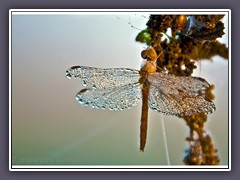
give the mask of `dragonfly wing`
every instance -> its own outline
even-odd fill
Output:
[[[98,89],[102,89],[111,88],[119,86],[123,86],[134,82],[138,82],[139,78],[139,71],[137,70],[126,68],[110,68],[106,69],[90,67],[82,66],[73,66],[66,71],[66,75],[69,79],[74,78],[80,79],[84,82],[82,83],[89,88]]]
[[[161,91],[155,87],[154,86],[150,86],[150,90],[148,102],[150,108],[158,112],[160,112],[166,115],[171,115],[180,116],[183,111],[183,109],[179,103],[172,97],[166,94],[165,94]]]
[[[150,89],[149,102],[149,107],[154,110],[161,112],[168,115],[184,116],[189,116],[195,113],[199,113],[203,112],[206,114],[210,114],[216,109],[214,103],[209,100],[207,100],[202,96],[201,96],[200,92],[206,90],[210,86],[207,81],[201,78],[193,77],[180,77],[163,73],[152,73],[148,78],[151,85]]]
[[[133,106],[137,105],[138,102],[141,96],[140,84],[138,82],[136,83],[131,83],[123,86],[104,89],[84,89],[79,92],[76,96],[77,101],[81,104],[85,106],[100,109],[108,109],[118,111],[116,110],[121,110],[128,109]]]
[[[188,96],[188,95],[184,93],[179,93],[181,94],[174,96],[173,94],[174,99],[180,104],[183,109],[183,113],[181,113],[185,115],[186,116],[190,116],[196,113],[198,114],[204,112],[205,114],[209,114],[214,112],[216,109],[215,104],[212,102],[207,100],[202,96],[198,96],[192,97],[194,96]]]
[[[178,94],[179,92],[183,92],[189,95],[190,96],[195,96],[199,95],[201,91],[205,91],[210,86],[208,82],[204,79],[203,78],[195,77],[187,76],[189,77],[183,76],[178,76],[167,74],[163,72],[158,72],[154,73],[151,73],[148,78],[148,80],[152,85],[156,87],[164,93],[171,94]]]

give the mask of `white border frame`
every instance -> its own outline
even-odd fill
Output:
[[[9,12],[9,170],[12,171],[230,171],[231,169],[231,10],[229,9],[149,9],[86,9],[10,9]],[[11,125],[12,117],[11,115],[12,111],[11,106],[12,98],[11,75],[12,73],[11,58],[12,60],[11,53],[12,52],[11,45],[12,40],[11,33],[12,28],[11,23],[11,19],[12,15],[63,15],[74,15],[78,14],[85,15],[94,15],[99,14],[103,15],[110,14],[129,14],[129,12],[133,12],[136,14],[143,14],[144,12],[154,14],[159,14],[160,11],[162,15],[163,14],[224,14],[228,15],[228,45],[229,51],[228,70],[229,68],[228,75],[229,90],[228,109],[229,113],[228,117],[229,127],[229,147],[228,151],[229,155],[228,159],[229,165],[211,166],[157,166],[159,165],[153,166],[114,166],[116,165],[110,166],[84,166],[76,165],[72,166],[70,165],[66,166],[58,165],[49,166],[49,165],[44,166],[28,165],[30,166],[22,165],[12,165],[12,160],[11,153],[12,149],[11,144],[12,132]]]

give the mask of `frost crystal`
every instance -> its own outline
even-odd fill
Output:
[[[85,106],[99,109],[122,110],[130,108],[136,105],[141,97],[141,85],[139,81],[140,77],[139,71],[137,70],[125,68],[113,68],[105,69],[81,66],[75,66],[70,68],[66,71],[66,75],[69,79],[74,78],[81,79],[86,88],[80,91],[76,96],[76,100],[81,104]],[[189,116],[195,113],[199,113],[203,112],[207,114],[212,113],[215,109],[214,103],[209,100],[207,100],[201,95],[210,85],[206,80],[196,77],[186,77],[171,75],[161,72],[154,72],[156,73],[151,73],[146,77],[150,85],[150,91],[148,99],[149,107],[152,109],[167,115],[184,116],[182,115]]]

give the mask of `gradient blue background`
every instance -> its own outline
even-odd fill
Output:
[[[140,29],[144,29],[147,19],[139,15],[130,14],[124,16],[111,14],[113,15],[12,15],[12,134],[13,164],[48,164],[111,165],[165,165],[167,162],[162,130],[161,118],[164,118],[171,165],[181,165],[184,155],[184,151],[187,146],[185,139],[188,134],[188,129],[183,120],[173,117],[164,116],[150,110],[149,121],[149,131],[146,149],[144,153],[139,153],[139,132],[141,103],[129,110],[116,112],[91,109],[83,107],[75,101],[75,95],[83,87],[80,81],[76,80],[69,81],[65,76],[66,69],[74,65],[80,65],[106,68],[111,67],[125,67],[139,69],[142,61],[140,54],[144,48],[142,44],[135,42],[135,37],[140,31],[131,27],[128,22]],[[221,164],[228,165],[228,61],[216,56],[211,61],[202,61],[194,75],[203,77],[216,86],[214,92],[216,96],[215,100],[217,111],[209,116],[206,128],[212,137],[221,157]],[[227,43],[227,30],[221,41]]]

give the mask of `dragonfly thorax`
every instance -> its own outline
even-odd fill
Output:
[[[156,62],[150,61],[146,61],[141,68],[141,71],[143,71],[147,73],[147,74],[156,72],[157,68]]]
[[[152,73],[156,72],[157,68],[156,63],[152,61],[145,61],[141,68],[140,73],[140,77],[139,81],[141,85],[142,84],[144,86],[149,86],[148,77],[149,74]]]

